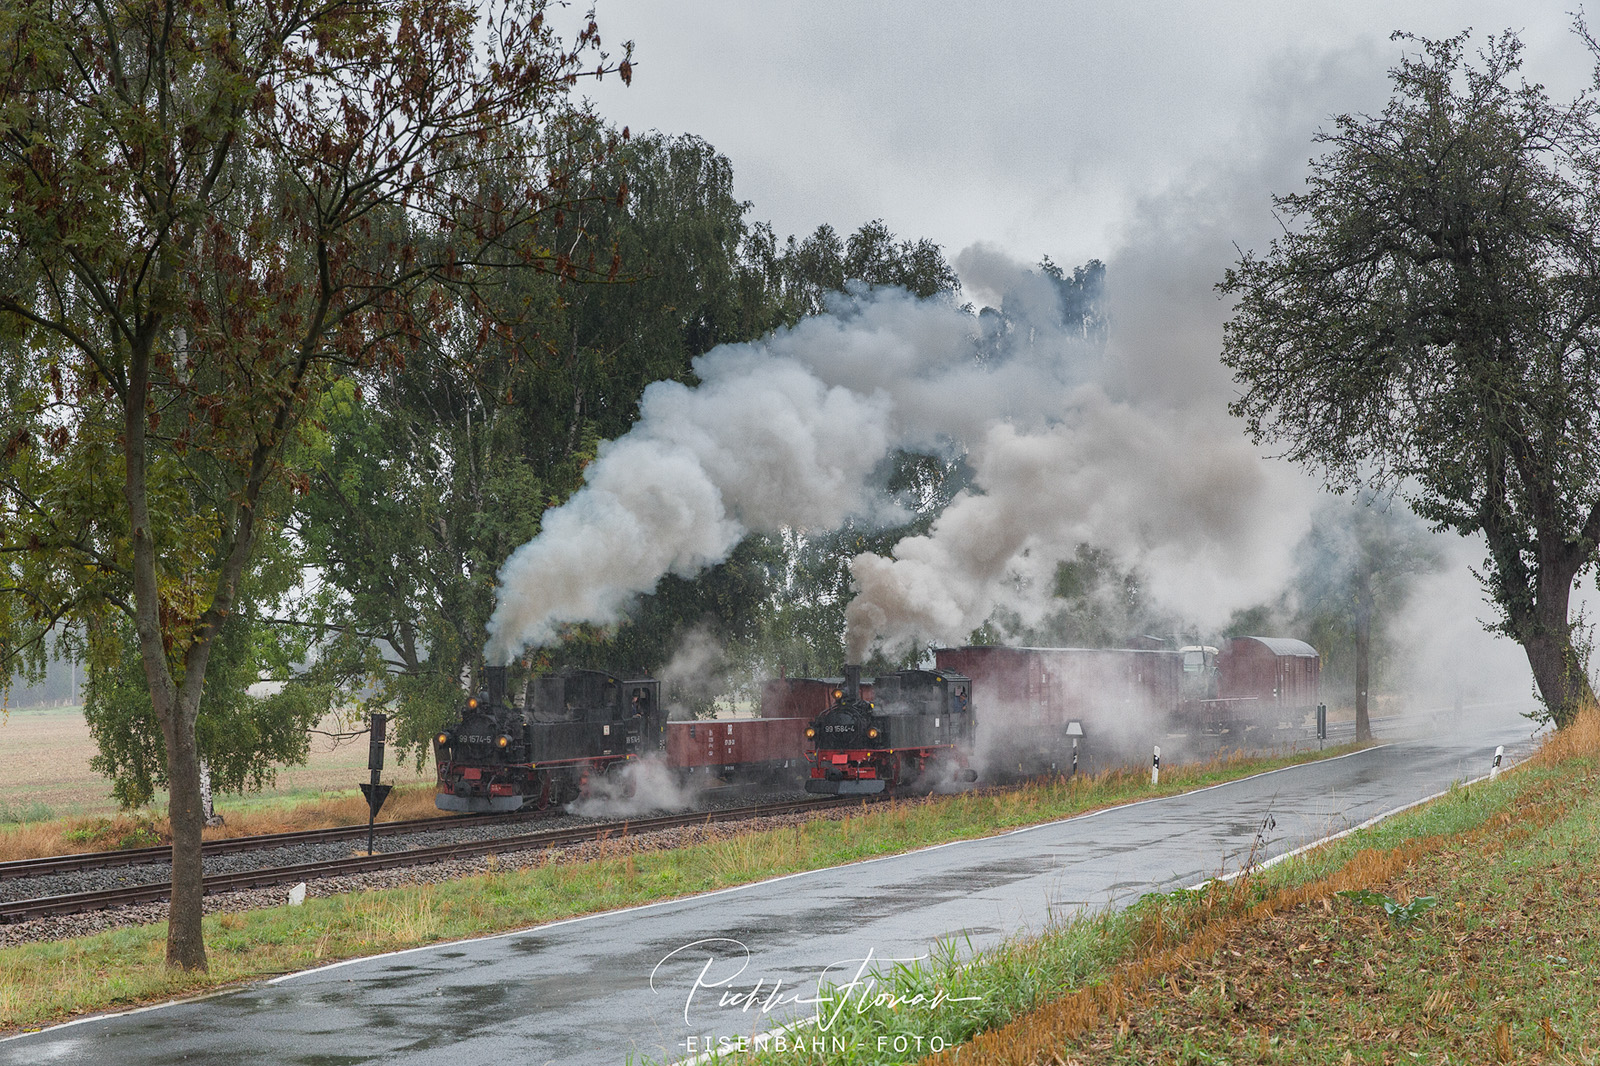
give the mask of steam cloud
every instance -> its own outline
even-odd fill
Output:
[[[1108,270],[1110,341],[1103,351],[1085,343],[1081,323],[1062,316],[1061,290],[1037,270],[981,244],[961,252],[955,263],[968,296],[1003,309],[1011,328],[1005,344],[985,335],[985,321],[940,301],[919,302],[898,291],[857,292],[824,314],[756,343],[720,347],[695,361],[698,387],[660,381],[646,389],[635,428],[602,448],[583,489],[544,516],[542,533],[507,560],[490,629],[489,657],[506,662],[525,646],[550,642],[564,622],[613,622],[667,573],[688,576],[722,560],[747,532],[834,529],[847,517],[890,523],[903,518],[876,488],[886,459],[897,449],[964,453],[975,477],[924,536],[906,538],[887,557],[863,553],[851,562],[856,595],[848,610],[850,658],[860,662],[871,645],[923,640],[957,644],[1001,606],[1029,623],[1047,611],[1055,566],[1087,541],[1145,575],[1151,598],[1205,628],[1218,628],[1234,609],[1272,599],[1292,571],[1292,549],[1308,527],[1316,486],[1296,469],[1260,457],[1225,410],[1234,386],[1217,358],[1225,307],[1211,287],[1238,251],[1271,238],[1265,191],[1293,188],[1304,176],[1306,134],[1327,114],[1322,99],[1359,100],[1382,87],[1374,54],[1284,64],[1241,148],[1177,180],[1174,192],[1141,203]]]
[[[691,575],[722,560],[747,532],[836,528],[847,516],[887,522],[903,517],[873,489],[883,462],[897,449],[967,451],[976,481],[955,499],[928,536],[902,540],[891,558],[862,554],[851,565],[859,592],[849,611],[851,655],[858,661],[873,641],[960,641],[1002,602],[1026,616],[1043,609],[1054,565],[1086,541],[1104,545],[1129,564],[1158,558],[1173,579],[1178,607],[1204,605],[1208,617],[1249,601],[1281,578],[1281,568],[1260,565],[1277,530],[1255,519],[1271,478],[1229,421],[1185,415],[1160,400],[1153,405],[1106,378],[1127,368],[1083,340],[1081,324],[1063,319],[1059,290],[1042,275],[987,248],[963,252],[957,265],[976,288],[1000,292],[1015,342],[980,353],[980,321],[942,301],[918,301],[895,289],[856,293],[825,314],[757,343],[723,346],[695,361],[699,387],[658,381],[643,394],[640,420],[626,436],[603,445],[582,491],[546,515],[541,535],[514,553],[501,572],[499,605],[489,624],[491,658],[506,662],[524,647],[549,641],[563,622],[612,622],[665,574]],[[1263,580],[1239,581],[1252,568]]]

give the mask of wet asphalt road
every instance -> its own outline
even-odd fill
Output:
[[[1355,755],[989,838],[775,880],[695,898],[559,923],[523,932],[342,964],[194,1002],[83,1022],[0,1042],[0,1063],[234,1064],[503,1063],[533,1066],[679,1060],[728,1037],[749,1036],[815,1011],[794,999],[813,995],[820,975],[843,984],[872,964],[925,955],[939,938],[958,937],[978,949],[1084,908],[1123,905],[1148,892],[1190,885],[1224,872],[1292,849],[1486,773],[1494,747],[1526,748],[1528,723],[1509,710],[1451,738],[1400,741]],[[1255,844],[1269,813],[1275,825]]]

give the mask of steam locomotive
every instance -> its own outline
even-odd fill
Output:
[[[870,697],[862,694],[858,667],[847,666],[844,685],[835,702],[809,725],[805,734],[812,742],[806,791],[823,794],[870,794],[901,786],[926,787],[951,778],[974,780],[965,752],[973,738],[974,715],[969,696],[971,679],[950,671],[907,670],[876,677]]]
[[[467,812],[512,811],[527,805],[541,809],[569,802],[585,792],[593,779],[618,772],[627,762],[660,748],[663,720],[659,710],[659,682],[647,678],[624,680],[602,671],[574,669],[530,682],[521,708],[507,701],[505,666],[485,668],[485,690],[467,700],[459,723],[433,737],[438,778],[437,808]]]
[[[1075,766],[1080,742],[1093,745],[1103,761],[1134,756],[1175,733],[1244,748],[1300,734],[1317,701],[1320,660],[1309,644],[1281,638],[1241,636],[1220,649],[1200,646],[1171,650],[974,647],[938,649],[933,670],[903,670],[863,681],[853,666],[842,680],[781,678],[766,682],[757,718],[676,722],[666,720],[657,681],[577,668],[529,681],[520,701],[508,698],[506,668],[487,668],[484,690],[467,700],[459,722],[434,737],[440,809],[467,812],[502,811],[565,804],[606,783],[611,795],[628,794],[627,764],[644,756],[659,755],[672,770],[687,777],[804,779],[808,792],[858,794],[976,779],[975,762],[990,776],[1060,772]]]

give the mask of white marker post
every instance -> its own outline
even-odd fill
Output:
[[[1159,780],[1161,750],[1159,745],[1154,746],[1151,779],[1152,786],[1158,785]]]
[[[1504,751],[1503,746],[1497,746],[1494,755],[1490,773],[1490,779],[1494,780],[1498,775],[1501,770]]]

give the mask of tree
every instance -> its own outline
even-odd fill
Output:
[[[778,287],[784,324],[792,324],[800,318],[824,312],[830,295],[844,292],[848,282],[862,283],[870,287],[897,286],[920,298],[951,295],[960,283],[938,244],[928,239],[898,241],[882,220],[872,220],[842,241],[831,225],[822,224],[802,242],[791,235],[783,252],[773,250],[774,279]]]
[[[1363,492],[1353,501],[1328,501],[1313,514],[1312,527],[1297,550],[1300,560],[1293,587],[1299,604],[1292,626],[1325,654],[1324,678],[1347,664],[1353,678],[1357,741],[1371,740],[1369,696],[1389,650],[1387,621],[1404,609],[1418,575],[1437,572],[1443,561],[1426,527],[1392,500]]]
[[[198,719],[209,663],[231,621],[259,543],[282,518],[277,496],[306,482],[288,461],[308,413],[331,384],[359,370],[397,365],[420,337],[439,330],[452,305],[441,293],[487,285],[511,265],[576,275],[585,264],[536,241],[541,220],[573,202],[617,193],[553,182],[542,158],[554,109],[581,73],[629,72],[628,60],[608,61],[592,20],[566,46],[544,25],[542,0],[479,12],[466,0],[335,0],[322,4],[153,0],[136,4],[19,0],[0,9],[0,379],[8,380],[0,555],[8,560],[4,653],[16,657],[58,622],[115,640],[126,630],[103,622],[114,611],[131,627],[164,750],[174,848],[167,964],[204,969]],[[492,162],[523,177],[502,194],[476,199],[466,175]]]
[[[606,151],[619,137],[590,115],[572,115],[567,149],[552,161],[570,185],[627,189],[627,197],[588,200],[551,218],[544,242],[601,253],[585,276],[519,275],[494,288],[461,294],[449,329],[419,340],[402,367],[329,395],[318,416],[323,429],[309,455],[310,482],[298,508],[298,530],[324,580],[323,612],[313,622],[336,636],[321,648],[317,671],[361,696],[364,704],[397,712],[395,740],[423,760],[432,735],[458,707],[462,677],[476,673],[499,566],[515,547],[536,535],[542,511],[575,492],[601,438],[627,432],[646,384],[661,378],[690,378],[690,359],[726,339],[745,339],[747,305],[765,323],[764,291],[746,305],[747,269],[741,257],[746,206],[732,196],[731,164],[701,139],[649,136]],[[674,580],[620,643],[589,633],[574,641],[568,661],[644,670],[655,663],[680,615],[727,614],[729,585],[697,607],[695,590],[710,591],[717,574],[688,582]]]
[[[1500,616],[1496,627],[1523,645],[1549,718],[1564,726],[1594,695],[1572,643],[1569,603],[1573,583],[1595,561],[1600,525],[1600,237],[1595,106],[1589,97],[1556,107],[1540,87],[1519,82],[1521,42],[1509,34],[1490,39],[1474,65],[1463,56],[1467,36],[1425,41],[1391,73],[1395,95],[1380,115],[1344,115],[1316,139],[1327,148],[1312,165],[1307,192],[1274,198],[1289,224],[1264,256],[1247,252],[1218,288],[1239,301],[1225,332],[1223,358],[1244,390],[1232,407],[1256,441],[1283,445],[1285,456],[1318,469],[1333,488],[1397,488],[1419,515],[1439,528],[1484,535],[1489,555],[1481,577]]]

